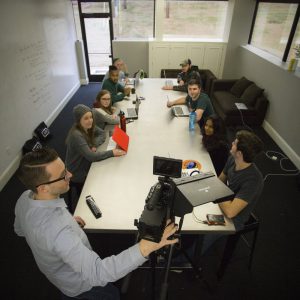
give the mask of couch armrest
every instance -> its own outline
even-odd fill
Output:
[[[254,107],[257,112],[258,119],[260,120],[260,124],[262,123],[265,117],[269,103],[268,99],[263,96],[261,96],[257,98],[256,102]]]
[[[216,91],[226,91],[230,90],[233,85],[237,80],[238,79],[217,79],[212,82],[211,93],[212,93]]]

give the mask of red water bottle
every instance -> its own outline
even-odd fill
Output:
[[[126,122],[125,113],[122,111],[121,110],[119,115],[120,117],[120,127],[125,133],[126,131]]]

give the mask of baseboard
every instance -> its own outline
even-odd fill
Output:
[[[22,157],[22,152],[20,151],[10,164],[1,175],[0,178],[0,191],[2,191],[2,190],[7,183],[14,174],[18,168],[19,166],[20,161]]]
[[[3,188],[14,174],[18,168],[20,161],[22,157],[22,151],[20,151],[10,164],[4,171],[1,175],[0,178],[0,192]],[[52,123],[72,97],[78,89],[80,87],[80,83],[78,82],[77,82],[60,103],[57,107],[52,113],[47,120],[44,120],[49,127],[51,123]]]
[[[87,78],[85,79],[80,79],[80,84],[83,85],[88,85],[89,83],[89,79]]]
[[[300,158],[297,154],[287,143],[278,133],[267,121],[264,121],[262,126],[266,131],[272,138],[276,143],[284,152],[290,160],[294,163],[296,167],[300,170]]]

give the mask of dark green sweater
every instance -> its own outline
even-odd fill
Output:
[[[113,104],[116,102],[122,101],[125,96],[124,92],[124,88],[121,84],[117,83],[114,83],[110,78],[108,79],[107,79],[103,82],[102,89],[108,90],[111,94],[112,104]]]

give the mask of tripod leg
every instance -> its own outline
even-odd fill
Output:
[[[171,263],[174,248],[174,244],[173,243],[170,247],[170,249],[167,264],[164,277],[164,280],[161,287],[160,296],[160,300],[164,300],[167,299],[168,287],[168,279]]]
[[[154,252],[150,254],[151,273],[152,275],[152,291],[151,289],[152,295],[152,299],[155,300],[155,282],[156,284],[155,275],[155,268],[156,270],[155,266],[157,258],[157,254]]]

